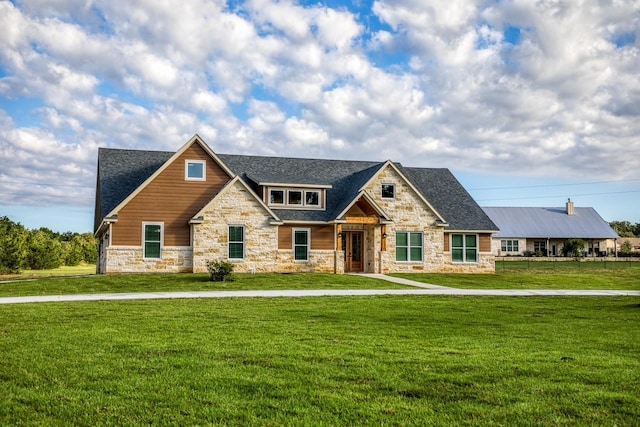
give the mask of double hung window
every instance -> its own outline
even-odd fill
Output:
[[[309,261],[310,239],[310,230],[306,229],[293,229],[293,238],[294,260],[297,261]]]
[[[162,247],[163,227],[163,223],[143,223],[143,255],[144,259],[161,259]]]
[[[245,255],[245,235],[243,226],[229,226],[228,239],[228,257],[235,260],[244,259]]]
[[[396,261],[406,262],[404,261],[417,262],[421,262],[423,259],[423,234],[420,232],[396,232]]]
[[[519,252],[519,241],[517,240],[501,240],[501,251],[504,252]]]
[[[473,263],[478,262],[478,236],[474,234],[453,234],[451,237],[452,262]]]

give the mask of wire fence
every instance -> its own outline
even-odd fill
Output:
[[[571,271],[616,270],[634,268],[640,268],[640,258],[635,257],[621,258],[608,257],[596,258],[582,258],[577,260],[572,258],[546,258],[542,259],[534,257],[524,257],[520,258],[508,257],[496,257],[495,265],[497,271],[503,272],[510,271],[516,272],[525,270],[566,272]]]

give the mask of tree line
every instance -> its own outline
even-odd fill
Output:
[[[0,274],[18,273],[20,270],[27,269],[39,270],[57,268],[63,266],[75,266],[84,262],[92,264],[96,262],[98,251],[97,241],[91,233],[81,233],[70,232],[58,233],[44,227],[38,229],[30,230],[4,216],[0,218]]]
[[[613,221],[609,223],[609,224],[620,237],[640,237],[640,223],[633,224],[628,221]]]

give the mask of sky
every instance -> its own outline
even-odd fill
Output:
[[[481,206],[563,206],[569,197],[577,207],[594,207],[606,221],[640,222],[640,1],[529,0],[525,1],[415,0],[246,0],[42,0],[0,1],[0,214],[29,228],[47,227],[57,231],[90,232],[93,226],[98,147],[176,151],[197,132],[216,153],[383,161],[390,159],[405,166],[449,168]]]

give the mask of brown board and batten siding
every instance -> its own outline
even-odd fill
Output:
[[[335,250],[334,237],[334,225],[310,225],[300,224],[298,225],[283,225],[278,228],[278,249],[284,250],[288,249],[292,249],[293,241],[293,229],[311,229],[311,250]]]
[[[173,162],[118,212],[118,221],[113,224],[112,235],[112,244],[118,246],[142,246],[142,222],[164,222],[164,246],[190,246],[190,231],[189,220],[215,196],[230,179],[227,174],[204,150],[199,144],[192,144]],[[185,160],[206,160],[206,181],[185,181]]]

